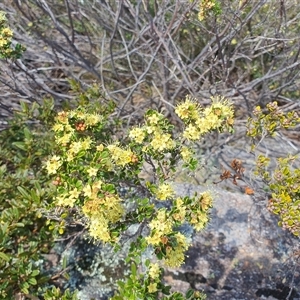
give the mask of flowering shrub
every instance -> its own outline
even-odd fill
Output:
[[[12,30],[7,26],[6,21],[7,21],[4,13],[0,11],[0,58],[20,58],[23,52],[25,51],[25,47],[19,44],[16,44],[14,48],[11,47],[13,34]]]
[[[49,100],[40,105],[36,103],[32,105],[22,104],[20,110],[8,121],[9,128],[0,131],[0,266],[0,299],[36,299],[36,295],[46,300],[77,300],[76,294],[67,290],[63,291],[52,287],[53,281],[49,273],[45,274],[41,262],[45,261],[44,253],[49,253],[54,243],[53,230],[46,225],[47,220],[39,211],[45,211],[52,199],[52,195],[49,186],[49,178],[41,166],[46,157],[50,155],[54,146],[53,134],[50,130],[50,125],[53,120],[53,112],[54,102]],[[37,121],[32,123],[33,118]]]
[[[263,155],[258,155],[256,162],[256,168],[254,174],[260,177],[268,187],[272,196],[268,204],[268,209],[275,214],[279,216],[279,225],[288,230],[298,237],[300,234],[300,202],[299,198],[300,194],[300,170],[293,168],[293,164],[297,157],[295,156],[289,156],[285,158],[278,158],[276,167],[271,170],[270,165],[271,159]],[[263,112],[259,106],[254,109],[254,117],[248,120],[248,130],[247,135],[253,138],[254,143],[252,148],[254,151],[256,145],[260,143],[266,136],[275,136],[277,131],[282,128],[289,129],[300,123],[300,118],[294,110],[286,114],[278,108],[277,101],[266,105],[267,111]]]
[[[157,299],[159,293],[169,294],[169,289],[160,282],[162,274],[157,264],[147,263],[148,275],[138,275],[136,270],[137,256],[142,254],[146,249],[151,248],[158,261],[162,261],[162,266],[179,267],[184,261],[184,254],[190,244],[189,238],[176,229],[187,221],[197,231],[203,229],[209,220],[209,212],[213,199],[209,191],[189,197],[177,197],[172,182],[179,164],[194,171],[198,163],[193,156],[193,141],[199,140],[207,133],[214,130],[222,131],[227,130],[232,131],[233,123],[233,110],[230,102],[222,97],[213,97],[211,106],[202,108],[197,101],[187,96],[184,102],[177,105],[175,111],[184,124],[182,132],[176,133],[174,127],[164,115],[154,110],[149,110],[145,115],[145,124],[131,128],[126,136],[117,139],[118,133],[109,117],[112,112],[113,107],[102,103],[97,106],[84,104],[73,110],[65,110],[58,113],[53,127],[56,142],[60,149],[49,158],[45,165],[49,175],[53,176],[53,184],[56,188],[55,205],[65,208],[64,212],[75,212],[74,217],[88,228],[90,236],[96,241],[108,242],[117,246],[123,234],[135,223],[140,227],[132,237],[133,243],[128,257],[132,260],[132,273],[127,282],[120,282],[120,292],[112,299],[132,299],[133,295],[138,299]],[[143,179],[141,175],[146,165],[150,166],[153,180]],[[135,196],[122,198],[120,192],[124,188],[134,192]],[[187,298],[176,292],[170,299],[186,299],[196,296],[190,291]]]

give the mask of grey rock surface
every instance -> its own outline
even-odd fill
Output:
[[[177,193],[182,194],[187,192],[192,193],[200,190],[211,189],[215,195],[214,207],[212,210],[210,223],[204,231],[194,235],[193,244],[187,254],[186,264],[178,270],[168,270],[165,279],[175,289],[185,291],[190,287],[205,291],[210,299],[238,300],[267,299],[300,299],[300,258],[295,254],[299,248],[299,240],[278,227],[276,218],[267,211],[265,201],[256,202],[255,198],[238,192],[229,192],[214,186],[203,188],[184,184],[177,186]]]

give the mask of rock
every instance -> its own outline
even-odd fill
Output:
[[[256,198],[238,192],[234,193],[223,190],[215,186],[205,188],[183,184],[176,187],[177,192],[182,195],[188,191],[190,194],[196,191],[203,191],[210,188],[216,196],[213,208],[211,212],[211,221],[207,228],[203,231],[194,235],[192,247],[187,252],[186,264],[178,270],[167,269],[165,279],[171,286],[181,287],[183,292],[190,288],[194,288],[205,291],[208,295],[208,299],[229,299],[252,300],[271,296],[277,299],[285,299],[290,292],[290,299],[300,299],[300,284],[299,267],[295,260],[294,251],[297,247],[299,240],[278,227],[276,218],[267,211],[265,202],[258,202]],[[186,283],[177,282],[181,280]]]

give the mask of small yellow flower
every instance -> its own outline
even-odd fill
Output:
[[[148,286],[148,292],[151,293],[155,293],[157,290],[157,283],[150,283]]]
[[[96,149],[97,151],[102,152],[104,148],[103,144],[101,144],[97,146]]]
[[[54,156],[51,157],[46,163],[46,168],[48,172],[49,176],[51,174],[56,174],[57,172],[57,171],[62,164],[62,162],[59,156],[54,155]]]
[[[9,42],[9,40],[4,38],[0,36],[0,48],[2,48],[6,46]]]
[[[210,116],[206,117],[198,118],[195,122],[195,124],[199,132],[199,134],[200,136],[207,133],[211,130],[211,126],[209,124],[209,120],[208,122],[209,117]]]
[[[91,167],[87,169],[87,172],[90,177],[96,176],[98,171],[98,169],[96,168]]]
[[[60,123],[56,123],[53,127],[52,129],[56,132],[59,132],[64,130],[64,125]]]
[[[152,125],[156,125],[159,121],[160,119],[158,114],[152,114],[152,115],[147,117],[148,122]]]
[[[97,240],[102,240],[103,242],[107,242],[111,241],[111,239],[110,232],[109,232],[107,220],[101,215],[98,215],[94,216],[90,219],[89,232],[91,236],[92,237]]]
[[[60,112],[59,112],[56,118],[58,121],[64,124],[68,124],[68,112],[62,111]]]
[[[161,152],[165,150],[174,148],[176,144],[171,138],[171,135],[166,133],[156,132],[150,144],[153,148],[153,149],[158,151]]]
[[[209,220],[208,217],[207,213],[205,213],[201,211],[197,211],[197,213],[192,214],[191,217],[190,222],[197,232],[203,229]]]
[[[65,145],[69,143],[72,137],[72,133],[67,133],[69,134],[65,134],[61,137],[56,140],[58,144]]]
[[[61,205],[66,206],[73,207],[77,199],[73,197],[67,197],[64,199],[64,203]]]
[[[131,163],[132,159],[132,158],[134,154],[130,149],[128,150],[123,149],[114,144],[110,145],[107,146],[107,147],[111,154],[112,159],[114,160],[117,165],[125,166],[127,164]]]
[[[145,129],[148,134],[151,134],[155,132],[156,130],[157,132],[157,127],[151,125],[149,126],[145,126]]]
[[[161,235],[158,233],[156,233],[151,236],[149,236],[145,238],[148,244],[151,245],[149,244],[154,245],[158,245],[160,243],[161,239]]]
[[[66,196],[64,193],[63,195],[57,196],[55,199],[57,203],[58,206],[64,206],[65,202]]]
[[[67,160],[68,162],[72,161],[75,157],[73,152],[69,151],[67,153]]]
[[[91,197],[92,193],[92,190],[90,185],[88,185],[84,187],[82,191],[83,191],[84,195],[84,196],[89,197]]]
[[[99,181],[95,181],[92,186],[93,189],[99,189],[97,190],[101,189],[101,187],[103,183],[101,180],[97,180]]]
[[[71,199],[72,198],[77,199],[79,196],[81,192],[82,191],[80,191],[76,188],[72,189],[74,190],[69,191],[69,195]]]
[[[63,194],[61,195],[56,197],[55,200],[58,206],[71,207],[73,207],[75,202],[76,202],[76,198],[68,196],[69,195]]]

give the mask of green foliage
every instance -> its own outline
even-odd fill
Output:
[[[119,288],[119,293],[110,299],[113,300],[122,300],[126,299],[130,300],[143,299],[153,300],[160,299],[165,300],[169,299],[176,300],[189,300],[187,299],[195,300],[193,299],[206,300],[206,295],[201,292],[198,292],[193,290],[189,290],[184,294],[177,292],[170,293],[171,286],[166,286],[162,284],[155,285],[155,289],[156,287],[158,292],[152,293],[147,292],[147,289],[152,286],[151,283],[151,279],[147,278],[143,275],[138,274],[133,271],[131,275],[125,282],[121,281],[118,282]],[[158,291],[159,291],[164,295],[168,295],[163,297],[159,298],[159,294]]]
[[[277,161],[276,167],[271,169],[270,166],[271,159],[262,155],[259,155],[256,160],[256,168],[254,174],[260,177],[268,187],[270,190],[272,197],[269,201],[268,208],[271,212],[279,216],[279,225],[292,232],[295,236],[300,236],[300,170],[293,168],[293,162],[298,158],[295,156],[289,156],[285,158],[279,158]],[[254,111],[254,117],[248,120],[248,136],[255,138],[259,138],[260,141],[267,136],[274,136],[279,129],[284,128],[291,128],[299,123],[300,119],[294,111],[287,113],[283,113],[278,106],[276,102],[274,102],[267,105],[267,112],[263,113],[259,106]],[[255,143],[252,148],[255,149]]]
[[[127,300],[146,299],[153,300],[160,299],[165,300],[169,299],[178,300],[195,300],[193,299],[206,300],[206,295],[201,292],[190,289],[184,294],[177,292],[171,293],[171,286],[163,285],[163,268],[158,268],[158,264],[152,264],[149,259],[145,263],[145,268],[149,268],[147,271],[142,273],[138,272],[137,267],[140,263],[139,260],[132,260],[131,269],[131,274],[126,280],[118,282],[119,287],[119,291],[110,300],[120,300],[129,299]],[[159,297],[159,295],[167,295],[163,297]]]
[[[17,43],[14,48],[11,47],[12,41],[13,32],[11,30],[7,25],[6,18],[4,13],[0,11],[0,58],[4,58],[7,59],[11,58],[16,59],[21,58],[22,54],[26,49],[25,47]]]
[[[77,300],[77,292],[70,292],[69,289],[68,289],[63,292],[58,288],[53,287],[52,289],[48,289],[43,295],[44,299],[47,300]]]
[[[53,151],[54,143],[53,136],[49,129],[53,115],[53,101],[47,100],[41,105],[36,104],[30,105],[22,103],[21,111],[17,112],[10,121],[8,128],[0,132],[0,299],[13,299],[17,293],[35,295],[40,294],[47,286],[48,278],[41,273],[38,261],[44,259],[42,255],[50,250],[53,244],[53,236],[46,224],[45,218],[41,217],[40,210],[44,209],[51,200],[51,191],[48,187],[48,179],[43,168],[44,159]]]
[[[248,127],[247,135],[254,138],[260,138],[268,136],[274,136],[276,130],[283,128],[287,129],[295,126],[299,121],[300,123],[300,118],[294,110],[288,113],[281,111],[276,102],[273,102],[266,105],[266,113],[263,112],[260,106],[257,106],[253,112],[254,116],[253,118],[249,118],[247,127]]]
[[[271,170],[267,168],[270,161],[270,159],[260,155],[257,160],[256,163],[257,168],[255,174],[261,177],[268,186],[270,190],[272,197],[269,201],[268,208],[271,212],[279,216],[280,220],[279,225],[295,234],[293,235],[299,236],[300,234],[300,169],[293,169],[292,164],[298,158],[294,156],[290,156],[286,158],[279,158],[277,161],[277,166]]]

